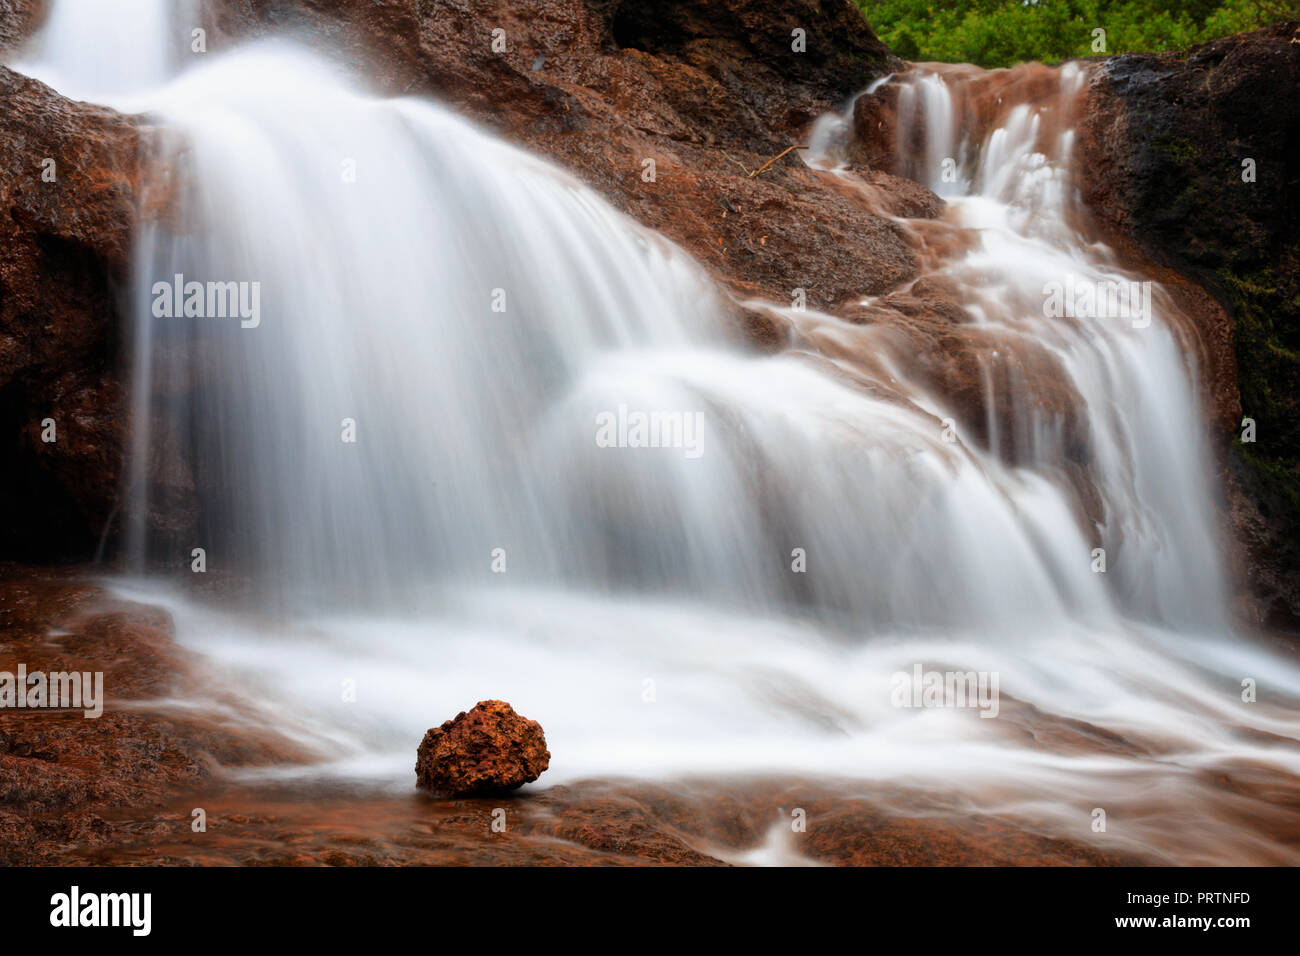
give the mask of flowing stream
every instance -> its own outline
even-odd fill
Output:
[[[119,592],[170,608],[180,641],[204,654],[215,686],[240,688],[259,718],[315,747],[322,763],[276,772],[379,779],[406,788],[422,731],[483,698],[503,698],[544,725],[554,760],[541,785],[589,776],[677,777],[761,773],[897,783],[961,794],[969,810],[1018,814],[1055,833],[1177,862],[1298,861],[1254,826],[1263,798],[1216,784],[1220,770],[1300,774],[1300,670],[1233,631],[1187,322],[1164,289],[1148,287],[1134,314],[1098,308],[1050,316],[1043,303],[1051,283],[1105,291],[1142,285],[1086,227],[1072,184],[1073,115],[1088,76],[1081,67],[1037,68],[1003,87],[975,69],[922,66],[893,79],[902,170],[948,200],[941,220],[904,222],[921,252],[923,279],[965,308],[987,415],[976,431],[927,374],[900,328],[773,305],[806,347],[762,357],[732,342],[726,296],[683,250],[625,218],[570,176],[426,100],[375,100],[325,61],[282,41],[184,59],[191,24],[168,2],[59,0],[25,70],[76,96],[148,114],[162,129],[176,209],[141,228],[134,299],[136,436],[128,487],[133,576],[114,581]],[[997,720],[973,707],[896,707],[894,674],[917,668],[997,675]],[[149,483],[150,462],[167,441],[184,446],[204,510],[192,537],[159,534],[149,518],[170,506]],[[250,581],[246,603],[194,601],[149,567],[186,567],[201,544],[210,570]],[[851,184],[848,113],[818,122],[809,165]],[[185,283],[233,283],[247,310],[223,317],[184,315]],[[602,447],[602,426],[654,413],[669,447]],[[1259,681],[1260,701],[1242,703],[1244,678]],[[1113,820],[1106,834],[1090,828],[1097,807]],[[118,31],[135,50],[110,56]],[[888,296],[861,305],[889,311]]]

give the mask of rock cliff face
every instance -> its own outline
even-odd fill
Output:
[[[109,110],[66,100],[41,84],[0,67],[0,279],[0,442],[6,465],[0,472],[0,550],[36,559],[85,557],[92,553],[115,505],[125,442],[124,396],[118,365],[123,324],[118,315],[119,292],[126,273],[137,188],[136,160],[140,136],[136,123]]]
[[[1082,141],[1091,171],[1088,200],[1096,212],[1128,236],[1150,257],[1201,284],[1231,316],[1241,416],[1255,420],[1254,442],[1244,442],[1240,417],[1214,423],[1228,459],[1227,482],[1231,519],[1246,547],[1246,574],[1256,597],[1250,612],[1257,622],[1270,627],[1300,628],[1300,232],[1300,97],[1300,23],[1289,23],[1207,44],[1181,55],[1128,55],[1108,60],[1095,88]]]

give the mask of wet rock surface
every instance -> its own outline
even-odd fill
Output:
[[[135,837],[121,846],[68,847],[60,860],[71,864],[347,866],[422,865],[483,866],[526,865],[606,866],[857,865],[1128,865],[1152,861],[1046,835],[1026,823],[962,809],[950,800],[891,786],[864,793],[855,784],[778,778],[662,783],[587,780],[530,794],[527,798],[472,798],[435,802],[413,798],[314,795],[310,800],[279,790],[231,790],[205,796],[211,827],[201,835],[154,824],[158,817],[139,812],[120,815]],[[797,832],[791,825],[794,809],[802,810],[806,828]]]
[[[1063,836],[1059,820],[1038,819],[1028,810],[994,812],[973,807],[969,794],[886,782],[779,776],[696,778],[664,781],[589,780],[482,796],[434,800],[352,782],[313,782],[308,774],[289,784],[250,785],[225,772],[236,767],[308,766],[315,756],[247,718],[241,689],[230,688],[172,640],[170,615],[159,609],[112,599],[78,571],[41,571],[0,565],[0,673],[18,667],[104,672],[104,716],[0,709],[0,863],[7,865],[601,865],[1116,865],[1212,862],[1288,864],[1300,839],[1300,780],[1243,762],[1197,770],[1219,818],[1249,829],[1260,837],[1223,846],[1210,832],[1191,839],[1177,821],[1176,794],[1149,794],[1150,806],[1126,805],[1116,817],[1134,822],[1167,820],[1164,857],[1145,856],[1089,834],[1091,796],[1080,796],[1077,836]],[[1003,696],[999,730],[1012,742],[1055,754],[1130,758],[1160,754],[1159,742],[1125,736]],[[477,726],[489,741],[504,733],[544,749],[537,726],[496,701],[473,719],[459,719],[462,740]],[[195,808],[204,810],[204,828],[193,828]]]
[[[261,734],[216,719],[200,704],[193,712],[165,705],[172,698],[212,702],[228,695],[187,653],[173,643],[171,616],[157,608],[114,600],[79,572],[39,571],[0,565],[0,673],[43,672],[102,674],[102,716],[87,718],[83,709],[60,710],[0,708],[0,863],[11,866],[47,863],[70,851],[117,845],[131,837],[108,818],[127,809],[163,808],[180,790],[192,790],[215,779],[223,766],[245,766],[306,759],[303,751],[274,734]],[[191,822],[187,812],[154,825],[188,830]],[[238,710],[242,706],[233,691],[226,702]]]
[[[0,55],[20,48],[40,24],[47,10],[48,0],[0,0]]]
[[[124,391],[118,375],[122,331],[117,296],[125,280],[138,186],[136,159],[140,135],[136,123],[109,110],[66,100],[39,83],[0,67],[0,246],[0,443],[7,466],[0,472],[0,554],[21,554],[27,559],[89,557],[114,510],[126,441]]]
[[[550,757],[541,725],[516,713],[507,702],[488,700],[428,731],[418,748],[416,770],[418,787],[439,795],[474,795],[506,792],[536,780],[549,766]]]

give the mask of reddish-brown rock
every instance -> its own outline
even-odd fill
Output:
[[[42,84],[0,67],[0,250],[0,452],[7,464],[0,478],[0,549],[30,558],[91,554],[114,508],[125,442],[125,396],[118,379],[120,325],[118,295],[126,274],[137,191],[138,126],[133,120],[102,108],[66,100]],[[53,422],[55,442],[42,440],[47,418]]]
[[[47,0],[0,0],[0,52],[6,52],[20,46],[34,31],[43,18],[47,8]]]
[[[471,710],[428,730],[418,749],[416,769],[418,787],[445,795],[479,795],[507,791],[537,779],[548,767],[550,757],[541,724],[518,715],[508,703],[496,700],[481,701]]]
[[[229,723],[229,708],[243,709],[244,703],[223,691],[199,661],[173,642],[171,616],[157,608],[116,600],[85,581],[86,571],[40,571],[0,564],[0,672],[73,672],[102,674],[102,715],[89,719],[79,712],[0,708],[0,866],[43,864],[74,848],[82,850],[118,844],[130,838],[117,814],[128,808],[160,808],[178,792],[211,787],[222,766],[253,766],[306,760],[308,756],[300,747],[252,724],[236,727]],[[189,832],[189,809],[169,815],[166,827]],[[169,699],[185,699],[198,706],[171,708]]]
[[[129,394],[121,372],[130,365],[123,349],[130,336],[125,307],[137,206],[167,202],[167,196],[143,188],[151,181],[152,131],[138,120],[98,106],[68,100],[41,83],[0,68],[0,240],[0,451],[8,466],[0,472],[0,554],[33,561],[89,558],[134,515],[121,493],[129,424]],[[198,518],[193,479],[179,440],[160,419],[146,477],[155,511],[146,517],[157,531],[189,538]]]

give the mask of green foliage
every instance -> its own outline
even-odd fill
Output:
[[[903,59],[921,61],[970,62],[987,68],[1009,66],[1021,61],[1055,62],[1102,53],[1149,52],[1180,49],[1224,35],[1251,30],[1273,22],[1300,17],[1300,0],[857,0],[877,34]],[[1097,29],[1105,30],[1105,49],[1096,49]]]

